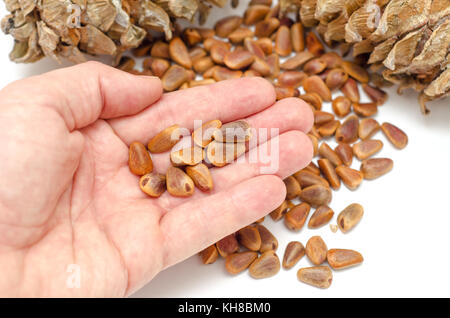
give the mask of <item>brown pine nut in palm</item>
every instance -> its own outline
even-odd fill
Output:
[[[231,234],[223,238],[216,243],[216,247],[220,255],[225,258],[225,257],[238,251],[239,249],[239,244],[234,234]]]
[[[299,98],[300,98],[315,108],[315,110],[316,110],[320,111],[322,108],[322,100],[320,96],[316,93],[305,93],[307,94],[300,95]]]
[[[330,188],[320,184],[316,184],[303,189],[299,197],[304,202],[308,203],[313,207],[317,207],[321,205],[327,205],[331,202],[332,194]]]
[[[244,120],[239,120],[222,125],[221,128],[217,129],[213,132],[213,136],[215,141],[229,143],[236,143],[245,142],[249,141],[252,135],[251,128],[248,122]]]
[[[313,146],[313,156],[316,156],[318,153],[318,139],[313,135],[309,133],[307,135],[310,139]]]
[[[236,237],[239,243],[246,248],[252,251],[257,251],[260,249],[261,245],[261,238],[258,229],[254,226],[252,224],[241,229],[236,233]]]
[[[228,49],[228,52],[231,48],[231,44],[228,42],[223,41],[215,38],[207,38],[203,43],[203,45],[206,51],[210,52],[213,46],[217,44],[222,45]]]
[[[343,96],[337,96],[332,102],[332,107],[333,111],[336,115],[340,117],[344,117],[346,116],[350,113],[351,109],[352,102],[347,97]]]
[[[294,70],[300,67],[308,61],[315,57],[314,56],[313,54],[307,51],[303,51],[303,52],[296,53],[293,57],[289,58],[284,62],[280,65],[281,69],[286,70]]]
[[[369,75],[366,69],[355,63],[348,61],[342,61],[341,66],[349,76],[350,76],[356,80],[361,83],[368,83],[369,81]]]
[[[242,77],[243,73],[242,71],[233,71],[228,69],[224,67],[218,67],[213,70],[213,78],[218,82],[220,81],[233,79],[240,78]]]
[[[319,140],[323,139],[322,138],[322,137],[317,130],[316,126],[314,126],[316,125],[312,126],[310,131],[309,134],[313,135],[315,137]]]
[[[289,200],[295,199],[300,194],[301,190],[300,184],[298,182],[293,176],[290,176],[283,180],[285,184],[286,188],[286,199]]]
[[[151,158],[146,148],[142,143],[138,142],[132,142],[129,148],[129,158],[128,162],[130,171],[134,174],[140,176],[144,175],[153,171],[153,163]]]
[[[139,184],[141,190],[148,195],[155,198],[160,197],[166,190],[166,176],[155,172],[151,172],[142,176],[140,179]]]
[[[376,179],[377,178],[391,171],[393,167],[393,162],[391,159],[387,158],[373,158],[371,159],[363,160],[361,165],[360,170],[363,174],[365,179],[370,180]]]
[[[303,71],[310,75],[315,75],[321,73],[325,70],[326,66],[326,63],[319,58],[314,58],[305,63],[305,64],[303,67]]]
[[[345,208],[344,210],[340,212],[337,218],[337,223],[339,227],[340,230],[344,233],[348,232],[349,231],[355,227],[360,221],[363,216],[364,212],[363,208],[360,204],[354,203]]]
[[[229,52],[229,48],[225,45],[221,43],[216,43],[211,47],[210,54],[212,60],[217,64],[224,65],[224,61],[225,57]]]
[[[314,124],[317,125],[322,125],[335,119],[334,115],[328,112],[320,111],[315,111],[314,114]]]
[[[187,166],[186,168],[186,172],[188,175],[193,181],[197,188],[204,192],[211,191],[213,188],[213,180],[210,172],[208,168],[205,164],[201,163],[198,164],[194,166]]]
[[[360,185],[363,180],[363,174],[359,171],[343,165],[336,167],[336,172],[343,182],[349,189],[354,190]]]
[[[253,63],[254,59],[254,55],[249,52],[246,50],[236,50],[232,52],[230,52],[225,56],[224,61],[225,65],[229,68],[233,70],[239,70],[245,68]]]
[[[320,176],[320,174],[318,175],[310,171],[304,169],[297,172],[293,175],[299,183],[301,188],[305,188],[311,186],[311,185],[320,184],[324,186],[329,187],[329,184],[327,180]]]
[[[269,37],[277,30],[280,25],[280,21],[278,19],[274,18],[269,18],[269,19],[258,22],[255,26],[255,36],[259,38],[265,37]]]
[[[308,171],[317,175],[320,176],[320,170],[314,162],[310,162],[310,164],[304,168],[303,169],[304,171]]]
[[[202,74],[209,69],[214,66],[214,62],[212,61],[211,57],[204,57],[196,59],[193,63],[193,67],[196,72]]]
[[[261,46],[255,41],[250,38],[246,38],[244,41],[244,46],[247,50],[258,58],[265,60],[266,56],[265,57],[265,53]]]
[[[195,46],[195,45],[200,43],[203,40],[201,35],[200,34],[197,29],[191,28],[186,28],[183,32],[183,38],[188,45],[191,46]]]
[[[325,82],[331,91],[333,91],[340,88],[347,82],[348,78],[348,74],[343,70],[339,68],[335,69],[333,69],[328,72],[326,78]]]
[[[319,265],[326,261],[327,252],[328,250],[327,246],[323,240],[320,236],[312,236],[308,241],[306,245],[305,251],[306,255],[311,262],[316,265]]]
[[[182,137],[179,125],[173,125],[158,133],[157,135],[150,140],[148,144],[148,148],[151,153],[162,153],[170,150]]]
[[[317,208],[311,217],[308,223],[308,228],[313,229],[319,228],[320,227],[328,223],[332,218],[334,214],[334,212],[331,208],[326,205],[322,205]]]
[[[313,32],[309,32],[306,36],[306,46],[307,50],[316,56],[320,56],[324,54],[325,50],[323,45],[317,36]]]
[[[175,91],[176,90],[183,84],[189,80],[187,71],[185,68],[175,64],[170,67],[164,74],[164,75],[161,80],[162,85],[163,89],[167,92]]]
[[[206,148],[206,158],[208,162],[217,167],[222,167],[232,162],[237,158],[246,152],[246,148],[245,143],[224,143],[216,141],[212,141]]]
[[[217,36],[220,37],[225,38],[242,24],[243,20],[241,17],[235,16],[230,16],[222,19],[218,21],[215,25],[214,29]]]
[[[172,196],[181,197],[188,197],[193,195],[195,190],[195,186],[193,181],[184,171],[179,168],[173,167],[169,167],[166,173],[166,182],[167,190]]]
[[[336,141],[339,143],[352,143],[357,141],[358,139],[359,119],[358,117],[354,115],[350,115],[340,126],[337,130],[335,134]]]
[[[353,250],[343,249],[330,249],[327,253],[327,260],[330,266],[334,269],[341,269],[351,267],[362,263],[364,259],[362,255],[358,252]]]
[[[340,187],[340,180],[335,170],[335,168],[333,164],[327,159],[319,159],[318,162],[320,168],[323,174],[326,178],[328,181],[330,185],[334,190],[338,190]]]
[[[250,5],[245,12],[244,17],[244,23],[247,25],[252,25],[262,20],[263,20],[270,10],[270,7],[266,5],[257,4],[255,5]]]
[[[170,68],[170,64],[167,60],[159,58],[152,58],[151,64],[149,65],[150,69],[154,75],[159,77],[163,77],[167,70]]]
[[[379,106],[383,105],[387,100],[388,98],[388,94],[382,90],[376,87],[372,86],[368,84],[362,84],[362,87],[364,91],[371,100],[373,102]]]
[[[365,118],[360,121],[360,122],[358,130],[358,135],[360,139],[364,140],[368,139],[374,135],[375,133],[379,131],[381,127],[380,125],[375,119],[371,118]]]
[[[302,243],[297,241],[291,241],[287,246],[284,255],[282,265],[284,269],[289,269],[295,266],[298,262],[305,254],[305,249]]]
[[[254,61],[250,67],[250,70],[256,71],[262,77],[269,76],[271,72],[271,69],[269,65],[266,61],[266,60],[255,56],[255,60]]]
[[[325,142],[322,142],[322,143],[319,148],[319,154],[322,158],[326,158],[327,159],[335,166],[343,165],[341,160],[334,150]]]
[[[356,157],[360,160],[364,160],[367,159],[375,154],[380,151],[383,147],[383,142],[379,140],[366,140],[357,143],[353,145],[353,152]]]
[[[362,117],[369,117],[373,116],[377,113],[378,109],[378,106],[374,103],[353,103],[353,111],[358,115]]]
[[[150,52],[151,57],[167,59],[171,58],[170,57],[169,48],[169,44],[166,43],[161,41],[158,41],[154,43],[151,49],[151,54]]]
[[[277,250],[278,246],[278,241],[274,235],[264,226],[260,224],[255,225],[255,226],[258,230],[260,235],[261,241],[261,245],[259,250],[260,254],[270,250],[275,251]]]
[[[272,42],[270,39],[271,38],[263,37],[265,38],[260,38],[255,41],[255,42],[261,49],[264,53],[264,54],[269,55],[273,53],[273,49]]]
[[[234,253],[226,256],[225,263],[225,268],[227,272],[233,275],[235,275],[243,271],[249,267],[254,261],[258,256],[258,253],[251,251],[244,251],[246,252]]]
[[[305,45],[304,30],[302,23],[296,23],[291,26],[291,39],[293,48],[295,52],[300,52],[304,50],[305,49]]]
[[[212,120],[207,122],[200,127],[194,130],[192,134],[192,138],[194,142],[197,146],[205,148],[213,139],[214,132],[222,127],[222,122],[219,120]]]
[[[239,44],[243,42],[244,40],[245,39],[249,37],[253,37],[253,32],[251,29],[244,27],[239,27],[231,33],[228,36],[229,41],[234,44]]]
[[[322,137],[326,137],[333,136],[340,125],[340,121],[338,120],[333,120],[331,121],[326,123],[318,127],[317,129],[319,133]]]
[[[282,99],[294,97],[298,97],[300,93],[299,94],[299,90],[293,87],[288,87],[278,86],[279,85],[275,86],[276,98],[276,100],[280,100]]]
[[[222,68],[218,65],[216,65],[212,67],[203,73],[203,78],[206,79],[212,79],[210,78],[215,79],[213,78],[214,76],[214,72],[217,70],[215,69]]]
[[[314,267],[302,268],[297,272],[297,276],[298,280],[306,284],[319,288],[325,289],[330,287],[333,278],[331,269],[327,266],[316,266]]]
[[[348,78],[348,79],[345,83],[340,89],[344,95],[354,103],[358,103],[360,101],[360,97],[359,90],[357,84],[355,80],[351,78]]]
[[[294,231],[298,231],[302,229],[304,225],[309,214],[311,208],[309,204],[304,202],[303,202],[298,205],[297,205],[292,208],[286,213],[284,218],[284,222],[287,228]]]
[[[218,258],[218,253],[217,249],[215,245],[212,245],[208,247],[200,252],[199,254],[202,260],[202,263],[206,265],[207,264],[213,264]]]
[[[386,137],[391,143],[394,147],[398,149],[402,149],[405,148],[408,142],[408,137],[401,129],[394,125],[386,122],[381,125],[381,129]]]
[[[288,27],[284,25],[282,25],[278,28],[275,41],[275,51],[278,55],[282,56],[286,56],[290,55],[292,51],[292,47],[290,31]]]
[[[278,77],[278,82],[281,86],[288,87],[292,87],[297,88],[301,86],[304,79],[308,78],[307,77],[306,73],[305,73],[301,71],[288,71],[281,73]]]
[[[261,279],[271,277],[275,275],[279,272],[281,265],[278,257],[274,251],[267,251],[258,258],[250,265],[249,270],[250,276],[256,279]]]
[[[266,61],[270,68],[270,77],[273,78],[277,77],[279,75],[280,71],[279,58],[277,54],[275,52],[274,54],[270,54],[270,55],[266,57]]]
[[[208,38],[211,38],[215,36],[215,31],[213,29],[205,28],[196,28],[197,32],[201,35],[202,39],[204,40]]]
[[[169,51],[170,57],[173,61],[182,66],[188,69],[192,68],[192,62],[187,48],[184,42],[178,37],[174,37],[170,42],[169,47]]]
[[[213,79],[205,79],[203,80],[197,80],[191,81],[187,84],[189,84],[189,88],[191,88],[199,86],[203,86],[213,84],[217,82]]]
[[[335,69],[340,67],[343,61],[342,57],[338,54],[334,52],[328,52],[319,57],[327,64],[327,69]]]
[[[352,164],[353,158],[353,152],[352,147],[348,144],[344,143],[340,143],[335,149],[336,154],[337,154],[343,163],[344,165],[349,166]]]
[[[288,201],[284,200],[281,205],[270,213],[270,215],[273,221],[277,221],[283,218],[284,214],[289,210]]]
[[[329,89],[320,77],[316,75],[310,77],[305,79],[302,84],[304,89],[307,93],[316,93],[321,97],[323,101],[328,101],[330,102],[332,98],[330,89]]]

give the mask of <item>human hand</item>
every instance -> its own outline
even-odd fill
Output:
[[[59,70],[13,83],[0,91],[0,143],[2,147],[0,177],[0,296],[46,297],[51,296],[115,297],[129,295],[151,280],[160,271],[185,259],[231,233],[253,222],[275,209],[285,199],[285,186],[281,180],[308,164],[312,157],[312,146],[305,133],[312,127],[313,117],[307,105],[298,99],[286,99],[275,103],[275,95],[272,85],[260,78],[239,79],[162,95],[161,83],[158,78],[134,76],[94,62]],[[134,141],[146,142],[161,130],[173,124],[192,129],[195,120],[219,119],[225,123],[245,117],[253,128],[279,128],[279,168],[276,175],[261,175],[259,163],[234,163],[222,168],[211,169],[215,188],[208,194],[198,191],[190,198],[175,198],[166,193],[158,199],[149,198],[139,189],[138,180],[128,169],[128,145]],[[170,163],[167,153],[152,155],[155,169],[163,173]],[[79,273],[80,286],[67,284]]]

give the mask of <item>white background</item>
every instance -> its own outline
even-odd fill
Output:
[[[450,296],[449,254],[450,232],[449,184],[450,178],[450,99],[430,103],[431,114],[425,117],[420,113],[416,93],[408,90],[403,97],[396,95],[394,89],[389,89],[390,97],[388,103],[380,108],[376,119],[381,122],[389,121],[403,129],[409,135],[409,145],[402,151],[395,150],[380,132],[372,138],[382,139],[386,146],[378,156],[388,157],[394,159],[394,168],[391,173],[375,181],[364,181],[357,191],[350,191],[343,184],[340,191],[335,192],[331,206],[336,213],[332,223],[336,223],[336,215],[350,203],[357,202],[364,206],[365,214],[360,224],[349,234],[332,233],[328,226],[315,230],[303,229],[299,234],[288,231],[282,222],[274,223],[268,218],[264,223],[279,239],[278,254],[281,260],[288,241],[299,240],[304,244],[313,235],[321,235],[330,248],[350,248],[360,251],[366,259],[362,265],[347,270],[335,271],[333,284],[328,290],[321,290],[299,283],[296,278],[297,268],[311,266],[305,256],[292,270],[282,270],[274,277],[263,280],[252,280],[246,271],[235,277],[226,274],[222,260],[207,266],[201,265],[199,257],[195,256],[163,272],[133,296],[146,297],[331,297]],[[46,59],[31,65],[18,65],[9,61],[8,54],[12,47],[12,38],[0,32],[0,88],[15,80],[34,75],[60,67],[56,62]],[[249,1],[242,1],[237,11],[229,9],[215,10],[207,24],[211,26],[216,19],[232,13],[241,14]],[[6,11],[2,0],[0,7],[0,15],[4,16]],[[330,110],[329,104],[324,110]],[[359,162],[354,167],[359,168]]]

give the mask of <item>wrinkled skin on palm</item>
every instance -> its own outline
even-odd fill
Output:
[[[200,21],[205,21],[211,5],[224,6],[228,0],[69,0],[5,0],[6,8],[11,13],[1,20],[2,31],[13,36],[15,41],[14,47],[10,55],[11,60],[18,63],[30,63],[38,60],[45,56],[49,56],[57,60],[65,58],[77,63],[87,60],[85,54],[118,56],[126,50],[140,46],[152,30],[163,32],[167,40],[171,39],[173,26],[170,18],[180,18],[192,20],[198,11]]]

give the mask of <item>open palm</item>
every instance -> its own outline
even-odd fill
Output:
[[[286,196],[282,179],[305,166],[312,158],[312,147],[304,132],[309,131],[313,120],[308,107],[298,99],[286,99],[276,103],[272,85],[260,78],[240,79],[163,95],[159,79],[131,75],[94,62],[91,62],[13,83],[0,92],[0,161],[2,166],[0,172],[0,296],[125,296],[137,290],[149,281],[160,271],[185,259],[225,236],[253,222],[276,208]],[[253,128],[279,128],[279,169],[275,175],[261,175],[259,163],[236,163],[211,171],[216,188],[208,194],[197,191],[190,199],[175,198],[166,193],[158,199],[149,198],[139,190],[137,177],[128,170],[128,145],[134,141],[146,142],[159,131],[175,123],[192,130],[195,120],[219,119],[224,123],[245,117]],[[156,171],[164,173],[169,164],[168,154],[152,155]],[[259,143],[272,142],[261,137]]]

